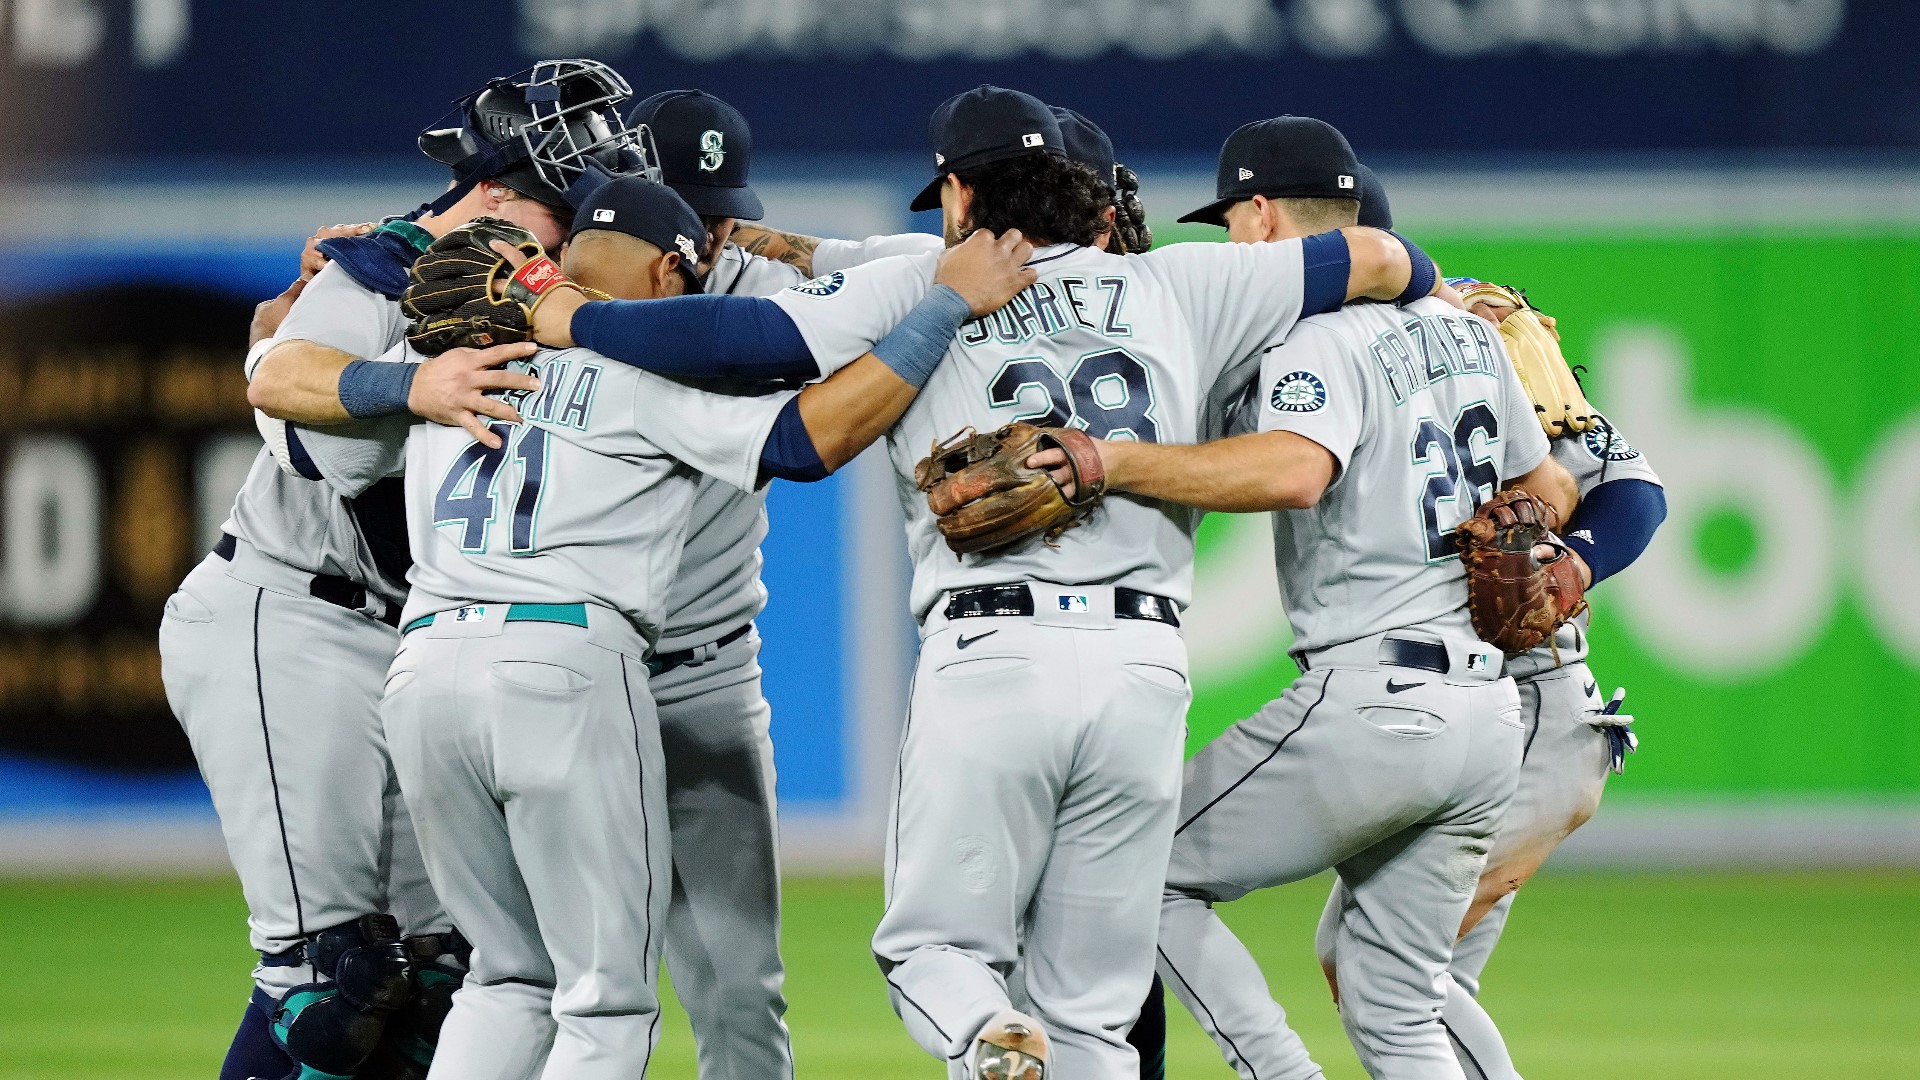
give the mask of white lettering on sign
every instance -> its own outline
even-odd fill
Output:
[[[41,68],[73,68],[94,60],[106,46],[107,28],[122,22],[109,10],[117,4],[103,0],[0,0],[0,23],[10,23],[12,56],[23,66]],[[190,0],[130,0],[131,50],[136,63],[142,68],[159,68],[171,64],[182,55],[190,38]]]
[[[55,625],[76,620],[92,606],[100,582],[103,554],[101,539],[101,481],[93,458],[79,441],[66,435],[38,434],[21,436],[13,443],[1,481],[0,507],[4,507],[4,529],[0,531],[0,613],[21,626]]]
[[[1115,49],[1153,60],[1225,54],[1269,55],[1288,49],[1334,58],[1378,56],[1406,43],[1437,56],[1471,58],[1532,48],[1557,54],[1598,56],[1715,51],[1805,55],[1831,45],[1845,18],[1847,0],[777,0],[519,0],[522,48],[530,54],[630,51],[647,34],[681,60],[708,61],[745,54],[809,58],[885,54],[908,61],[1003,60],[1028,55],[1080,61]]]

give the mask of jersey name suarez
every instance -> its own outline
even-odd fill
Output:
[[[1303,321],[1286,341],[1265,353],[1256,392],[1248,396],[1239,421],[1242,429],[1294,432],[1328,449],[1338,465],[1334,478],[1316,506],[1273,514],[1278,575],[1299,651],[1314,650],[1397,628],[1425,625],[1470,637],[1464,582],[1452,531],[1505,482],[1533,470],[1549,453],[1546,438],[1491,324],[1431,298],[1403,308],[1363,303]]]
[[[1063,535],[1053,547],[1036,540],[1003,553],[957,557],[946,547],[912,475],[933,444],[969,427],[986,432],[1018,420],[1083,429],[1095,437],[1162,442],[1196,442],[1203,405],[1224,380],[1246,384],[1261,347],[1293,326],[1303,302],[1304,273],[1299,242],[1258,245],[1181,244],[1127,257],[1066,244],[1040,249],[1031,261],[1039,280],[999,311],[966,324],[930,381],[887,438],[916,568],[911,601],[922,617],[952,590],[1025,580],[1119,584],[1189,602],[1196,511],[1127,495],[1110,496],[1086,524]],[[789,290],[776,296],[819,358],[864,353],[925,294],[936,269],[934,255],[890,258],[847,269],[832,292]]]

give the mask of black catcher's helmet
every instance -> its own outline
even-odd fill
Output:
[[[645,128],[628,128],[618,110],[632,95],[631,86],[616,72],[596,60],[572,59],[544,61],[517,75],[496,79],[458,101],[447,119],[454,123],[422,132],[419,147],[429,157],[453,168],[456,186],[429,208],[441,212],[482,180],[493,180],[568,215],[606,177],[626,173],[657,173],[657,158]]]

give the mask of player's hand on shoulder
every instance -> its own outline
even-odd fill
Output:
[[[303,276],[296,279],[280,294],[257,305],[249,328],[248,349],[275,335],[309,279]]]
[[[301,259],[301,279],[310,279],[324,268],[329,259],[317,249],[320,242],[331,238],[360,236],[372,232],[376,226],[370,222],[369,223],[339,224],[320,228],[306,242]]]
[[[967,301],[974,316],[979,317],[995,312],[1037,279],[1037,271],[1025,266],[1034,249],[1016,229],[997,235],[979,229],[961,243],[950,248],[940,257],[933,283],[950,286]]]
[[[501,439],[487,428],[485,417],[515,423],[523,420],[515,407],[498,397],[488,396],[489,391],[537,391],[540,381],[531,374],[501,369],[505,363],[530,356],[537,350],[533,343],[521,342],[484,349],[455,348],[422,362],[409,391],[408,408],[415,415],[441,425],[464,427],[475,439],[493,450],[502,445]]]

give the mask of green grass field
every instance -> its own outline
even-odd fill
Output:
[[[1920,1077],[1920,873],[1855,873],[1747,875],[1560,873],[1530,885],[1486,980],[1485,998],[1529,1080],[1855,1078]],[[226,880],[179,881],[0,881],[0,1076],[12,1080],[212,1080],[247,991],[243,909],[236,885]],[[943,1075],[907,1038],[891,1014],[866,947],[880,904],[878,883],[864,879],[799,879],[789,883],[786,943],[792,1023],[800,1074],[859,1080]],[[1311,953],[1311,932],[1326,890],[1322,881],[1257,894],[1225,911],[1263,959],[1275,988],[1332,1079],[1362,1076],[1329,1005]],[[1169,1069],[1176,1080],[1231,1078],[1211,1046],[1175,1004]],[[653,1075],[693,1080],[693,1045],[683,1017],[673,1011]]]

